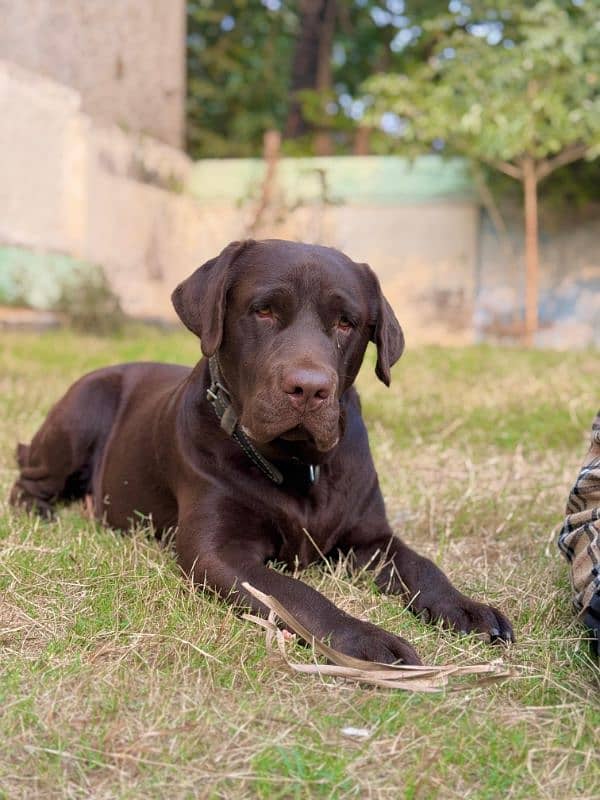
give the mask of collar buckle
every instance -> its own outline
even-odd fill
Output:
[[[210,401],[214,402],[220,400],[219,393],[223,394],[228,401],[230,401],[230,396],[228,390],[223,386],[221,382],[217,380],[213,380],[210,385],[206,392],[207,397]]]

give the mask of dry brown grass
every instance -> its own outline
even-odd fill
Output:
[[[503,608],[514,622],[518,641],[503,657],[508,665],[521,665],[520,676],[499,685],[454,694],[416,695],[349,684],[335,678],[290,673],[265,645],[264,634],[212,597],[195,593],[179,576],[171,552],[158,547],[141,529],[127,538],[96,526],[77,508],[67,509],[50,525],[0,510],[0,797],[13,798],[313,798],[599,798],[600,788],[596,733],[600,724],[599,678],[571,612],[567,571],[556,551],[555,536],[567,492],[584,451],[585,431],[596,409],[599,357],[597,353],[563,354],[472,348],[417,351],[399,364],[391,391],[378,387],[367,370],[360,379],[378,469],[394,527],[419,549],[436,560],[462,589]],[[13,442],[34,432],[49,405],[81,370],[113,361],[154,357],[192,362],[198,347],[187,337],[135,332],[116,342],[54,334],[44,339],[4,337],[1,374],[0,495],[5,498],[13,475]],[[403,634],[430,664],[475,664],[497,657],[497,652],[474,637],[462,638],[417,622],[395,599],[379,596],[365,572],[350,579],[342,563],[309,570],[303,577],[345,609]],[[311,652],[290,642],[290,657],[306,664]]]

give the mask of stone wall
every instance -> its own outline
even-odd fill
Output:
[[[80,92],[83,111],[100,121],[116,124],[127,130],[142,132],[174,146],[182,146],[184,134],[185,74],[185,0],[0,0],[0,58],[15,63]]]

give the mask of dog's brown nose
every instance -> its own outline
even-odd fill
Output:
[[[288,396],[293,406],[302,413],[316,411],[329,398],[334,389],[334,377],[324,370],[316,369],[298,368],[285,372],[282,384],[283,390]]]

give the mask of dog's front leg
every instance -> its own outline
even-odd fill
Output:
[[[316,638],[326,640],[336,649],[346,654],[367,660],[388,663],[400,662],[408,664],[421,663],[413,648],[403,639],[369,622],[352,617],[337,607],[324,596],[301,581],[280,573],[266,566],[265,562],[270,556],[267,545],[261,537],[241,536],[239,531],[207,530],[207,520],[188,518],[178,529],[176,544],[180,565],[197,586],[211,588],[224,598],[239,605],[249,607],[256,613],[265,616],[268,612],[265,606],[244,589],[242,584],[246,582],[266,594],[273,596],[289,610]]]
[[[349,540],[347,549],[352,555],[354,566],[376,569],[377,573],[375,580],[381,591],[403,595],[411,611],[431,622],[441,621],[445,626],[464,633],[477,632],[484,634],[491,641],[500,640],[509,642],[514,640],[512,628],[506,617],[496,608],[473,600],[456,589],[442,571],[431,561],[415,552],[390,531],[380,536],[364,540],[365,536],[355,534]]]

